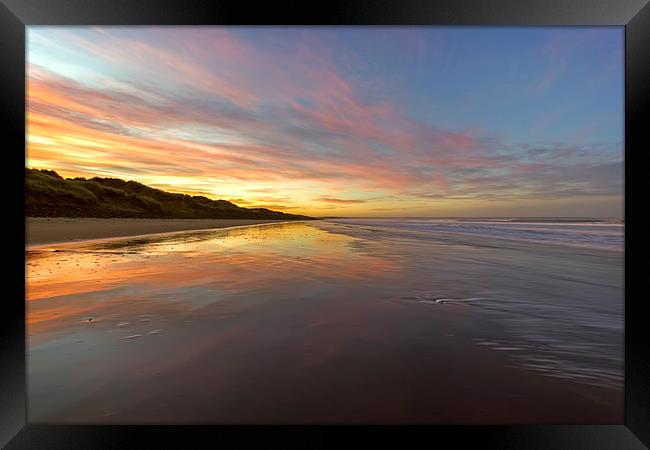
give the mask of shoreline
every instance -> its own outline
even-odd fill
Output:
[[[206,230],[288,222],[287,220],[271,219],[173,219],[105,218],[26,217],[26,248],[31,248],[48,245],[104,239],[125,238],[155,234]]]

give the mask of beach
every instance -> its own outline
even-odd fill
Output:
[[[516,233],[506,234],[502,225],[460,224],[420,221],[339,220],[286,223],[48,245],[27,251],[27,321],[28,415],[31,423],[119,424],[140,423],[436,423],[454,424],[561,423],[623,423],[623,280],[622,228],[605,228],[590,224],[515,224]]]
[[[276,220],[220,219],[148,219],[126,218],[105,219],[99,218],[64,218],[28,217],[26,221],[26,233],[27,245],[37,245],[82,240],[108,238],[191,230],[212,229],[267,223],[280,222]]]
[[[626,402],[625,383],[638,383],[625,369],[625,256],[631,245],[625,234],[625,30],[621,27],[556,27],[392,26],[382,27],[204,27],[30,27],[26,40],[24,142],[26,420],[30,425],[261,424],[623,425],[633,411]]]

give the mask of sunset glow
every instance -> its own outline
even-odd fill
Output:
[[[27,81],[27,167],[55,170],[64,177],[117,177],[166,190],[229,200],[242,207],[259,207],[312,216],[540,216],[623,217],[623,28],[412,28],[344,27],[276,28],[254,27],[29,27]]]

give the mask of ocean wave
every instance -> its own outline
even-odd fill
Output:
[[[624,250],[624,225],[618,221],[595,220],[591,221],[549,221],[509,219],[477,220],[473,221],[465,219],[337,219],[331,221],[335,223],[379,227],[395,230],[404,230],[476,236],[561,245],[608,250]]]

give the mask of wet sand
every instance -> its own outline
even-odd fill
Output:
[[[63,244],[28,253],[28,416],[33,423],[121,424],[140,423],[420,423],[473,424],[538,423],[558,424],[623,423],[623,391],[620,382],[610,380],[607,360],[570,352],[588,345],[619,345],[606,334],[596,334],[597,320],[589,324],[590,335],[581,333],[581,323],[570,323],[571,309],[554,311],[550,322],[539,322],[540,310],[512,302],[513,316],[495,308],[496,302],[487,302],[485,307],[467,302],[423,302],[422,291],[450,298],[473,298],[482,285],[502,289],[504,299],[512,286],[524,286],[532,299],[556,296],[560,305],[580,301],[585,314],[601,294],[615,299],[619,288],[616,272],[610,276],[599,273],[618,265],[618,256],[589,250],[564,251],[555,247],[505,243],[484,247],[476,237],[460,243],[422,241],[411,237],[377,237],[388,231],[315,223],[292,223],[97,242]],[[566,322],[575,334],[566,336],[558,332]],[[541,338],[551,350],[537,350]],[[601,285],[597,288],[587,283],[595,277]],[[549,278],[558,269],[565,278]]]
[[[120,218],[110,219],[88,218],[26,218],[26,233],[27,245],[36,245],[92,239],[130,236],[189,230],[212,229],[266,223],[283,222],[275,220],[221,219],[140,219]]]

